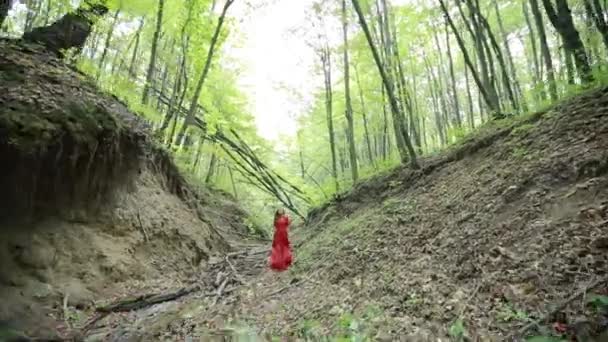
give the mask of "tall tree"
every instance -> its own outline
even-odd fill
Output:
[[[0,0],[0,27],[2,27],[4,23],[4,21],[8,15],[8,13],[11,7],[11,0]]]
[[[445,17],[453,32],[455,36],[466,64],[480,92],[485,103],[492,112],[497,113],[501,112],[495,98],[489,94],[484,83],[481,79],[476,69],[473,64],[463,39],[460,34],[450,15],[448,10],[443,0],[438,0]]]
[[[148,104],[150,93],[151,85],[153,81],[156,68],[156,62],[158,45],[160,34],[162,29],[162,25],[164,8],[164,0],[158,0],[158,4],[156,26],[153,36],[150,58],[143,91],[142,100],[142,104]]]
[[[343,53],[344,73],[345,97],[345,113],[347,124],[347,128],[346,133],[347,137],[351,172],[353,182],[358,181],[358,172],[357,155],[354,134],[354,127],[352,106],[350,88],[350,74],[348,48],[348,21],[346,4],[346,0],[342,0],[342,19],[343,37],[344,49]]]
[[[585,82],[591,82],[593,78],[590,67],[588,57],[579,33],[574,24],[571,11],[566,0],[556,0],[556,7],[554,8],[551,0],[542,0],[545,10],[550,21],[553,26],[560,35],[564,44],[564,48],[573,54],[576,67],[580,77]]]
[[[384,87],[389,98],[389,100],[393,114],[393,120],[396,116],[403,117],[403,115],[397,101],[392,82],[390,80],[381,62],[379,54],[373,41],[362,10],[358,0],[351,0],[354,8],[358,16],[361,27],[364,33],[383,82]],[[410,166],[415,169],[419,169],[419,165],[417,161],[416,154],[408,134],[407,132],[403,132],[403,137],[400,139],[404,139],[407,150],[407,152],[400,150],[401,158],[402,161],[406,161],[409,156]],[[396,136],[400,135],[397,131]]]
[[[323,68],[324,80],[325,98],[326,120],[328,128],[332,167],[332,176],[334,180],[335,191],[339,193],[340,189],[337,167],[337,159],[336,150],[335,133],[333,123],[333,99],[331,71],[331,55],[329,47],[326,43],[320,53],[320,56]]]
[[[110,44],[118,19],[120,13],[120,9],[116,9],[112,22],[106,34],[106,38],[104,44],[102,54],[99,60],[97,73],[96,78],[99,79],[103,68]]]
[[[549,84],[550,95],[552,100],[554,101],[558,99],[556,80],[555,81],[554,71],[551,54],[548,46],[546,34],[542,16],[538,2],[538,0],[530,0],[531,11],[535,21],[539,38],[541,52],[546,70],[547,74],[547,80]]]
[[[218,42],[220,33],[229,8],[234,2],[234,0],[226,0],[226,1],[219,18],[208,49],[207,56],[202,72],[198,80],[187,114],[176,138],[178,142],[182,141],[188,126],[194,123],[195,118],[198,106],[198,102],[206,79],[210,70],[215,49]]]

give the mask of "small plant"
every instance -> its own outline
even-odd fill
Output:
[[[529,315],[525,312],[520,310],[514,309],[510,304],[506,304],[502,309],[497,315],[499,319],[505,322],[514,321],[512,320],[523,321],[529,321],[530,319]]]
[[[320,331],[320,323],[314,320],[304,320],[300,325],[298,329],[298,336],[307,340],[310,339],[318,339],[323,336]]]
[[[458,318],[450,327],[449,330],[449,334],[451,338],[457,341],[461,341],[467,334],[467,332],[463,322],[462,319]]]
[[[594,307],[598,312],[607,313],[608,313],[608,296],[602,295],[593,294],[588,297],[586,301],[588,305],[590,305]]]
[[[521,159],[527,156],[528,152],[526,148],[522,147],[515,147],[512,152],[512,155],[516,158]]]

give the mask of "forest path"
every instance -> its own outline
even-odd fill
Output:
[[[232,337],[241,333],[239,327],[235,326],[236,312],[240,304],[243,293],[251,293],[251,288],[273,286],[272,279],[283,276],[268,270],[267,261],[270,250],[270,241],[229,237],[232,252],[213,256],[196,272],[197,276],[186,283],[175,284],[166,290],[153,290],[149,292],[134,292],[111,301],[108,305],[97,306],[96,310],[79,330],[78,340],[90,341],[179,340],[188,340],[215,337]],[[266,279],[270,284],[263,280],[261,284],[259,279]],[[245,333],[250,335],[250,329]]]

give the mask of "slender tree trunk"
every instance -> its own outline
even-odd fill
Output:
[[[388,118],[386,101],[386,97],[385,90],[383,85],[381,85],[382,100],[383,118],[383,123],[381,135],[381,145],[382,149],[381,152],[383,160],[387,160],[389,155],[388,149],[389,145],[387,140],[388,138]]]
[[[328,129],[330,145],[332,168],[332,175],[335,185],[335,191],[337,194],[340,190],[338,177],[337,164],[336,148],[335,135],[333,123],[333,99],[331,73],[331,54],[328,46],[326,45],[321,52],[321,59],[323,67],[324,75],[325,96],[326,118]]]
[[[440,97],[441,90],[439,89],[437,80],[430,63],[426,56],[424,56],[424,60],[428,78],[429,90],[430,90],[433,109],[433,113],[435,118],[435,122],[437,133],[441,146],[445,146],[448,142],[448,138],[446,132],[443,115],[442,117],[441,113],[445,110],[445,103],[441,102],[441,95]]]
[[[460,128],[462,124],[462,120],[460,114],[460,106],[458,97],[458,93],[456,85],[456,79],[454,69],[454,63],[452,54],[448,26],[447,20],[445,26],[445,38],[446,42],[447,54],[449,62],[449,69],[451,84],[452,100],[455,117],[454,116],[456,127]]]
[[[587,14],[593,21],[597,29],[602,36],[602,40],[606,49],[608,50],[608,26],[604,17],[605,8],[604,10],[598,0],[583,0]]]
[[[359,96],[360,102],[363,121],[364,127],[365,140],[367,148],[368,155],[370,163],[375,169],[375,163],[370,140],[370,135],[368,126],[368,122],[365,104],[363,92],[362,85],[360,81],[358,70],[355,64],[354,68],[356,80],[357,82],[357,86],[359,90]]]
[[[573,85],[575,84],[575,77],[574,66],[572,62],[573,60],[573,55],[571,51],[567,49],[563,49],[563,56],[565,68],[565,77],[568,84]]]
[[[112,38],[115,27],[118,21],[118,18],[120,13],[120,9],[116,10],[112,20],[112,22],[108,30],[104,44],[102,54],[98,63],[98,68],[96,76],[96,79],[99,80],[105,61]]]
[[[528,110],[527,104],[523,93],[520,84],[511,49],[509,44],[508,35],[504,27],[497,0],[493,0],[494,7],[499,29],[499,32],[502,39],[503,47],[507,62],[510,73],[510,77],[513,84],[514,89],[515,97],[521,107],[523,112],[527,112]]]
[[[566,0],[556,0],[556,8],[554,8],[550,0],[542,0],[546,12],[550,22],[563,39],[564,44],[564,48],[568,50],[573,54],[576,68],[583,82],[588,83],[593,80],[587,54],[581,39],[579,33],[575,27],[570,9]]]
[[[466,17],[466,16],[459,3],[458,4],[458,8],[466,28],[467,28],[473,39],[475,44],[481,76],[481,84],[483,85],[484,91],[487,95],[490,102],[491,100],[492,105],[488,104],[488,108],[497,115],[500,113],[500,104],[498,94],[495,87],[493,75],[494,71],[492,56],[485,40],[482,28],[477,17],[477,13],[471,0],[465,0],[466,4],[469,10],[470,16],[470,24]],[[454,24],[453,29],[456,36],[460,36]],[[445,8],[444,15],[448,9],[445,5],[441,8]],[[476,72],[472,73],[475,78]],[[451,22],[451,17],[447,16]],[[464,48],[464,43],[462,45]]]
[[[393,86],[387,75],[382,64],[377,50],[372,40],[372,38],[361,8],[359,4],[358,0],[352,0],[352,3],[358,16],[360,24],[363,30],[375,61],[377,67],[379,71],[386,90],[393,113],[393,117],[403,117],[398,104],[393,88]],[[418,169],[419,167],[414,149],[408,134],[404,132],[405,143],[407,148],[407,154],[400,150],[401,156],[401,160],[406,161],[409,154],[411,168]],[[399,134],[395,135],[399,137]]]
[[[541,50],[541,52],[547,73],[547,81],[549,84],[549,93],[552,101],[556,101],[558,97],[557,89],[551,55],[548,44],[541,12],[539,7],[538,0],[530,0],[532,14],[536,24]]]
[[[205,184],[210,184],[214,175],[216,167],[217,162],[217,158],[215,153],[213,152],[211,155],[211,157],[207,174],[205,180]]]
[[[129,74],[132,79],[136,79],[136,70],[137,64],[136,64],[138,53],[141,34],[144,24],[144,18],[141,18],[140,21],[139,27],[136,34],[135,46],[133,50],[132,56],[129,68]]]
[[[234,197],[238,200],[238,195],[235,182],[234,179],[232,167],[228,167],[228,170],[232,187]]]
[[[202,151],[205,140],[202,134],[199,139],[199,143],[197,149],[191,168],[191,173],[195,173],[196,171],[201,158]]]
[[[164,0],[158,0],[158,6],[156,22],[156,27],[153,35],[151,51],[150,59],[146,76],[143,92],[142,100],[142,104],[146,105],[148,102],[150,94],[150,89],[152,86],[156,64],[157,51],[160,34],[162,27],[163,16],[164,6]]]
[[[437,89],[437,94],[438,94],[442,109],[441,109],[440,113],[442,117],[442,121],[441,119],[443,129],[447,137],[447,131],[448,133],[450,123],[448,119],[448,113],[451,111],[448,104],[450,103],[450,90],[448,89],[446,73],[444,67],[443,52],[439,42],[439,35],[438,30],[434,30],[433,38],[435,43],[435,47],[438,53],[438,57],[437,74],[433,74]],[[444,79],[446,80],[444,85]]]
[[[534,89],[538,87],[542,78],[540,71],[538,56],[539,56],[537,48],[537,41],[534,28],[531,21],[527,1],[522,1],[522,10],[527,27],[529,32],[529,36],[530,44],[532,52],[532,56],[528,53],[524,53],[528,61],[529,67],[532,66],[533,68],[530,73],[534,87]],[[546,93],[543,85],[538,95],[542,101],[546,99]],[[520,38],[522,42],[525,47],[525,42],[523,38]],[[532,59],[532,63],[529,62],[530,57]]]
[[[0,27],[3,27],[4,21],[8,15],[8,13],[11,7],[11,0],[0,0]]]
[[[468,117],[469,127],[472,131],[475,127],[474,118],[474,105],[470,87],[469,74],[469,72],[467,68],[465,68],[465,78],[466,88],[468,103]]]
[[[201,75],[197,83],[190,105],[188,112],[177,136],[178,142],[184,135],[188,126],[193,123],[197,111],[198,103],[204,83],[210,70],[215,49],[219,39],[220,32],[229,8],[234,2],[234,0],[227,0],[223,8],[213,35],[210,44],[207,54],[207,58],[204,65]]]
[[[495,99],[492,98],[487,91],[474,66],[470,58],[467,50],[463,40],[455,25],[450,16],[446,6],[443,0],[438,0],[445,16],[455,36],[464,58],[465,62],[471,73],[488,108],[495,113],[499,113],[499,109]]]
[[[350,74],[348,48],[348,24],[346,4],[346,0],[342,0],[342,20],[343,36],[344,50],[343,54],[344,66],[345,101],[345,113],[347,124],[347,128],[346,132],[348,145],[349,156],[351,172],[353,183],[357,181],[359,176],[358,173],[356,146],[354,134],[354,125],[350,87]]]

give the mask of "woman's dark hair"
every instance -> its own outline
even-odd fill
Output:
[[[276,210],[274,219],[275,223],[281,216],[285,215],[285,210],[282,208],[280,208]]]

